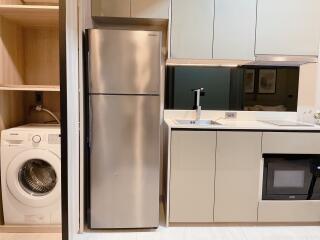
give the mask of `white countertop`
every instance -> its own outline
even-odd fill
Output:
[[[260,120],[241,120],[209,119],[201,119],[204,120],[212,120],[216,121],[222,125],[200,125],[180,124],[176,122],[176,119],[165,119],[165,123],[167,124],[169,128],[174,129],[198,129],[221,130],[245,130],[278,131],[320,131],[320,125],[304,126],[279,126],[259,121]]]

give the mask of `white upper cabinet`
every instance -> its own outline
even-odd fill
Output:
[[[213,59],[224,59],[247,60],[253,60],[254,58],[255,39],[256,17],[256,8],[257,0],[243,0],[239,1],[229,0],[215,0],[214,40],[213,47]]]
[[[169,11],[170,1],[168,0],[131,0],[131,16],[135,18],[145,18],[164,19],[168,19],[169,15]]]
[[[92,16],[111,17],[130,17],[130,4],[131,6],[130,0],[91,0],[92,2]]]
[[[256,44],[256,54],[287,55],[294,55],[317,56],[319,52],[320,28],[320,0],[259,0],[258,2]]]
[[[171,58],[200,59],[212,59],[213,37],[214,9],[214,0],[172,0],[171,33]]]
[[[138,18],[167,19],[168,19],[169,13],[170,0],[92,0],[92,16],[111,17],[120,17],[127,18],[131,17]]]

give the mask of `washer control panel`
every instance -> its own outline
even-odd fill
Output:
[[[21,126],[14,128],[8,129],[1,131],[1,146],[6,147],[25,147],[40,148],[51,147],[56,148],[60,150],[61,139],[60,132],[60,126],[53,124],[29,124]]]

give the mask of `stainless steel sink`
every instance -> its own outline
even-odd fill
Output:
[[[215,121],[211,120],[176,120],[176,123],[182,125],[186,125],[203,126],[208,126],[217,125],[221,125],[221,124]]]

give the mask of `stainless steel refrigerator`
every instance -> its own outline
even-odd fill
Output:
[[[159,223],[159,186],[160,164],[160,107],[161,51],[161,32],[147,31],[112,30],[93,29],[88,31],[88,45],[89,99],[90,157],[89,161],[90,169],[90,227],[94,229],[135,228],[156,228]]]

